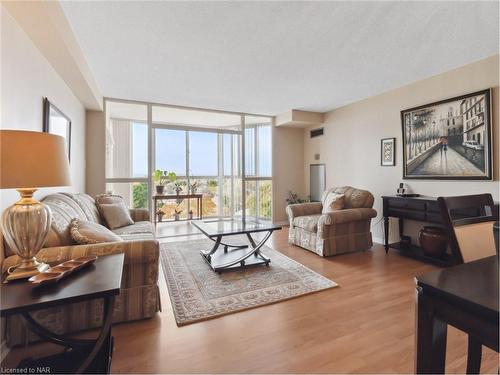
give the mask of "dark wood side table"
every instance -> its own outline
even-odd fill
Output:
[[[202,218],[203,202],[203,194],[199,193],[200,194],[194,193],[196,194],[175,194],[159,195],[157,194],[152,196],[154,210],[153,215],[153,221],[156,228],[157,222],[157,217],[156,213],[157,207],[157,202],[165,200],[181,200],[188,199],[188,210],[189,208],[189,199],[196,199],[197,205],[197,214],[199,220],[203,219]]]
[[[399,237],[401,238],[404,233],[404,220],[411,220],[425,222],[439,225],[443,225],[443,221],[436,197],[425,196],[413,197],[405,197],[394,195],[392,196],[382,196],[383,202],[384,234],[384,244],[386,253],[390,249],[398,250],[403,255],[443,267],[449,266],[460,263],[459,258],[453,254],[446,254],[441,258],[436,258],[425,255],[421,248],[415,245],[403,246],[401,242],[389,243],[389,217],[399,218]],[[456,211],[456,217],[470,217],[481,216],[481,211],[477,208],[471,208]],[[493,215],[498,219],[499,206],[496,202],[494,209]]]
[[[415,369],[416,373],[444,373],[445,367],[447,328],[449,324],[469,334],[469,352],[467,366],[467,373],[479,373],[481,360],[481,344],[499,352],[499,271],[498,256],[492,256],[483,259],[428,273],[416,278],[417,288],[416,299],[416,356]]]
[[[5,317],[16,314],[22,314],[27,323],[29,329],[45,340],[64,347],[64,352],[42,358],[28,358],[21,361],[18,366],[19,369],[45,369],[51,373],[109,373],[113,348],[113,339],[111,335],[111,327],[115,296],[120,293],[122,275],[124,259],[124,254],[114,254],[98,258],[95,263],[70,275],[55,284],[37,287],[26,281],[17,281],[6,284],[2,283],[0,288],[1,298],[0,316]],[[103,317],[103,324],[96,339],[74,339],[67,336],[53,333],[36,322],[29,312],[51,307],[89,300],[103,298],[104,302]]]

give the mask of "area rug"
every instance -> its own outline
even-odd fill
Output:
[[[299,263],[268,247],[264,246],[261,251],[272,260],[269,267],[263,265],[228,271],[219,274],[213,271],[199,253],[201,249],[209,249],[213,246],[213,242],[207,239],[161,244],[160,258],[167,284],[177,324],[180,326],[212,318],[289,299],[330,288],[337,287],[336,283],[322,276]]]

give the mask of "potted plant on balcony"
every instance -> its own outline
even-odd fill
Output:
[[[156,185],[155,186],[156,192],[159,196],[160,195],[164,193],[165,184],[169,175],[167,171],[163,171],[159,169],[158,169],[153,172],[153,181],[154,181]]]
[[[180,214],[182,213],[182,209],[181,209],[177,207],[176,207],[174,211],[174,219],[175,221],[179,221],[180,219]]]
[[[191,194],[196,194],[197,190],[199,186],[199,185],[198,181],[194,181],[193,183],[189,185],[189,189]]]
[[[182,190],[181,182],[180,181],[176,181],[174,184],[174,189],[177,195],[179,195]]]
[[[188,212],[188,220],[192,220],[193,218],[193,211],[191,208]]]
[[[164,212],[160,209],[159,208],[156,212],[157,217],[158,221],[157,219],[158,222],[162,222],[163,216],[164,216]]]

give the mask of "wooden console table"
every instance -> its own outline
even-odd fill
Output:
[[[156,227],[157,221],[157,217],[156,213],[157,207],[157,202],[165,200],[181,200],[188,199],[188,210],[189,208],[189,199],[197,199],[197,211],[198,217],[196,218],[202,220],[203,201],[202,203],[203,194],[199,193],[200,194],[178,194],[156,195],[152,196],[154,210],[153,212],[154,224]],[[188,220],[186,219],[180,219],[183,220]]]
[[[459,263],[450,254],[446,254],[441,258],[436,258],[425,255],[420,247],[412,244],[403,248],[400,242],[393,243],[389,243],[389,217],[394,217],[399,219],[399,237],[401,238],[404,233],[404,220],[406,219],[437,224],[438,226],[443,225],[440,211],[436,197],[421,196],[419,197],[404,197],[393,195],[395,196],[382,196],[383,202],[384,234],[384,241],[385,251],[388,252],[389,248],[398,250],[404,255],[441,266],[449,266]],[[464,217],[472,217],[481,215],[479,208],[473,208],[457,211],[456,214]],[[495,217],[498,218],[498,204],[495,204],[494,213]]]

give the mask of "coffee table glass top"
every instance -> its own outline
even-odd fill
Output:
[[[233,235],[258,232],[274,230],[280,230],[281,226],[273,224],[272,222],[264,220],[250,219],[222,219],[220,220],[192,221],[192,224],[209,237],[212,237],[224,235]]]

